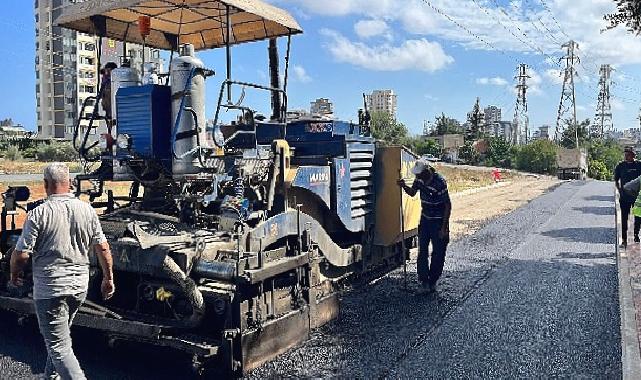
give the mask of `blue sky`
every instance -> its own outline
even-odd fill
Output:
[[[532,127],[555,123],[561,88],[557,66],[551,61],[561,56],[559,42],[572,38],[580,42],[583,64],[578,67],[577,100],[579,118],[592,118],[596,104],[599,63],[615,64],[613,95],[614,124],[618,128],[636,127],[641,97],[639,90],[641,83],[641,37],[635,37],[621,28],[603,33],[602,15],[614,9],[613,1],[531,0],[432,0],[271,0],[276,4],[290,11],[306,32],[293,38],[289,100],[290,108],[309,108],[309,102],[318,97],[328,97],[334,102],[337,116],[343,119],[354,119],[362,101],[362,93],[377,89],[394,89],[399,96],[399,117],[415,134],[421,131],[424,120],[432,120],[441,112],[462,120],[479,96],[483,105],[493,104],[503,108],[504,119],[512,119],[516,99],[513,90],[515,69],[519,62],[530,64],[529,114]],[[35,128],[34,26],[32,2],[21,0],[4,0],[3,12],[0,16],[0,95],[0,118],[10,117],[31,129]],[[266,43],[260,42],[234,48],[234,78],[267,83]],[[210,80],[208,88],[208,114],[213,113],[220,80],[224,77],[224,58],[220,50],[200,54],[205,63],[219,74]],[[245,101],[267,112],[268,98],[252,92]]]

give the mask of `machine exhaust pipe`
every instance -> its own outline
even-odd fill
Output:
[[[271,87],[275,89],[280,89],[279,55],[278,52],[277,39],[271,38],[269,41],[269,64]],[[271,120],[280,120],[282,117],[282,102],[281,93],[277,91],[272,91],[271,103],[272,105],[272,113]]]

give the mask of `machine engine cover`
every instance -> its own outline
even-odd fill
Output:
[[[171,94],[170,86],[155,85],[120,88],[116,96],[118,115],[117,135],[128,135],[130,140],[129,148],[118,147],[117,156],[120,159],[131,157],[139,159],[150,159],[169,163],[171,168]]]

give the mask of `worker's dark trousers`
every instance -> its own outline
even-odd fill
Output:
[[[419,280],[423,283],[428,283],[434,285],[438,280],[442,273],[445,259],[447,246],[449,242],[449,235],[444,239],[439,236],[443,223],[443,219],[430,219],[422,218],[419,227],[419,250],[417,262],[417,269]],[[432,245],[431,260],[429,260],[429,253],[428,251],[430,242]]]
[[[621,216],[622,220],[621,222],[622,226],[622,236],[624,241],[627,241],[627,237],[629,220],[630,211],[635,201],[629,201],[620,199]],[[634,216],[634,235],[638,237],[641,227],[641,218]]]

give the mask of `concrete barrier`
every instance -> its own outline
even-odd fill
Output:
[[[618,272],[620,317],[621,323],[622,372],[624,380],[641,379],[641,352],[639,342],[639,333],[637,329],[637,314],[632,289],[627,249],[620,247],[622,242],[621,229],[620,209],[618,199],[618,192],[615,196],[615,204],[616,232],[617,236],[616,241],[616,252]],[[628,241],[633,241],[630,236],[628,236]],[[632,229],[628,229],[629,235]]]

